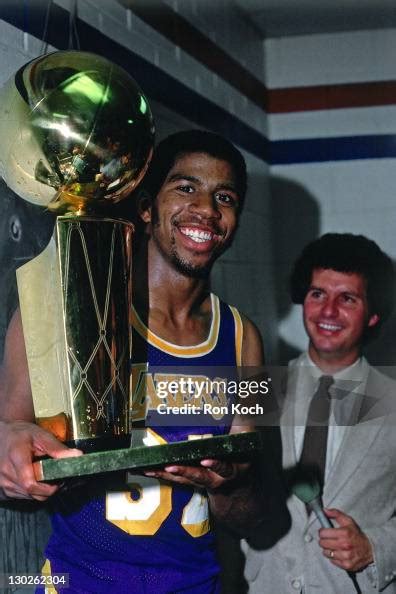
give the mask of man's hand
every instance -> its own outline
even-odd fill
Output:
[[[56,492],[60,487],[37,482],[33,473],[32,459],[36,456],[48,455],[54,458],[60,458],[76,456],[83,454],[80,450],[68,448],[49,433],[32,423],[21,421],[0,423],[0,493],[9,498],[45,500]]]
[[[336,521],[339,527],[334,528],[322,528],[319,532],[320,537],[319,544],[323,548],[323,553],[336,566],[351,572],[356,572],[363,569],[368,565],[373,562],[373,551],[369,540],[365,534],[351,517],[337,509],[324,509],[327,517]]]
[[[162,470],[146,471],[144,475],[161,479],[180,484],[202,489],[206,489],[209,493],[217,491],[231,482],[243,476],[247,471],[250,465],[249,463],[243,464],[211,459],[201,460],[200,466],[168,465]]]

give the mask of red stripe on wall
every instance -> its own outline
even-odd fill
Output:
[[[356,83],[337,85],[329,85],[295,88],[288,88],[267,90],[267,113],[281,113],[348,108],[379,106],[396,104],[396,81],[382,81],[369,83]]]
[[[396,104],[396,81],[385,81],[366,83],[355,83],[335,85],[321,85],[306,87],[297,87],[277,89],[267,89],[263,83],[188,21],[168,6],[160,2],[150,2],[146,0],[119,0],[124,5],[150,26],[216,74],[265,111],[272,114],[360,107],[366,107]]]

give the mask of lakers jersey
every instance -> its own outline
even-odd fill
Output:
[[[168,483],[148,476],[128,475],[127,482],[124,475],[122,484],[116,476],[106,476],[97,487],[94,480],[82,488],[71,490],[58,497],[56,503],[57,509],[52,518],[53,532],[46,550],[52,573],[69,573],[69,588],[61,591],[79,594],[125,594],[212,594],[219,591],[218,577],[219,571],[215,551],[214,539],[210,529],[208,502],[206,492]],[[133,416],[136,422],[140,422],[155,405],[157,396],[155,391],[156,379],[153,369],[170,367],[174,370],[183,366],[197,366],[210,369],[220,366],[234,367],[240,364],[242,337],[242,322],[237,311],[211,295],[212,319],[209,335],[203,343],[193,346],[177,346],[162,339],[151,332],[134,311],[132,317],[134,336],[134,358],[132,362]],[[144,442],[147,446],[222,433],[227,430],[225,425],[217,424],[210,427],[159,426],[133,431],[133,441]],[[141,362],[136,360],[136,353],[145,354]]]

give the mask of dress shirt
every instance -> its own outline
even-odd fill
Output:
[[[331,400],[325,472],[325,481],[340,449],[345,433],[346,427],[357,422],[361,399],[365,392],[369,368],[366,358],[360,357],[351,365],[333,374],[334,382],[329,391]],[[306,422],[310,403],[318,388],[320,376],[327,375],[313,362],[308,353],[304,353],[299,357],[298,366],[298,378],[295,385],[295,394],[293,399],[295,403],[295,419],[294,440],[297,459],[299,459],[302,451]]]

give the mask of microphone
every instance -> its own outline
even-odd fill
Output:
[[[292,489],[293,494],[314,512],[320,524],[324,528],[331,528],[333,527],[330,521],[324,513],[320,495],[320,484],[315,480],[310,481],[312,482],[297,481],[293,484]]]
[[[291,489],[293,494],[305,504],[310,509],[314,512],[322,528],[332,528],[333,526],[329,519],[327,517],[324,512],[320,494],[321,491],[320,486],[318,481],[312,477],[311,479],[302,480],[298,479],[294,482]],[[363,594],[357,581],[356,574],[351,571],[346,571],[352,581],[357,594]]]

